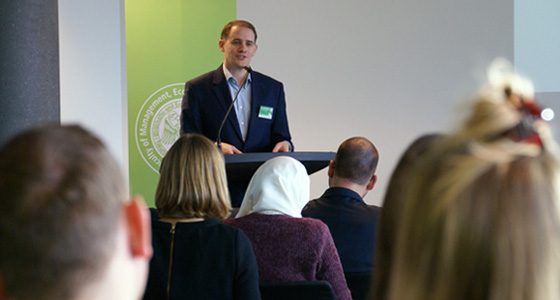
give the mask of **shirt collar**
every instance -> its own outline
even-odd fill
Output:
[[[222,66],[222,67],[224,75],[227,81],[230,82],[230,78],[233,78],[235,81],[235,79],[231,73],[223,63]],[[247,79],[248,83],[251,83],[252,79],[251,73],[249,73],[249,75]]]
[[[341,196],[343,197],[352,198],[352,200],[359,202],[363,202],[362,198],[359,194],[352,190],[346,188],[340,187],[329,187],[324,193],[322,197],[332,198],[330,197],[338,198]]]

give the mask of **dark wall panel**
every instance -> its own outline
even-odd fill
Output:
[[[49,122],[60,122],[59,56],[58,35],[58,0],[18,0],[16,1],[0,1],[0,145],[17,132],[30,127]]]

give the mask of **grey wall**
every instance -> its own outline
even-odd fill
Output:
[[[535,80],[538,95],[548,106],[558,107],[558,82],[560,36],[557,30],[560,11],[556,0],[531,1],[527,0],[418,1],[358,0],[337,1],[332,0],[273,1],[268,0],[237,0],[238,17],[253,20],[259,32],[259,49],[252,66],[285,82],[290,123],[297,150],[335,151],[340,142],[349,136],[362,135],[371,139],[381,150],[378,185],[365,201],[380,204],[390,174],[400,154],[412,139],[423,133],[448,130],[457,123],[465,108],[464,103],[483,80],[486,67],[493,58],[500,56],[513,60],[520,69]],[[124,48],[124,0],[86,0],[75,3],[69,0],[59,0],[61,73],[61,117],[64,122],[76,121],[84,123],[102,136],[125,167],[127,162],[126,91]],[[319,196],[326,187],[326,175],[324,171],[312,176],[312,197]],[[558,134],[557,121],[553,124]]]
[[[515,0],[514,23],[514,61],[517,69],[531,78],[534,82],[537,93],[537,100],[544,106],[552,108],[556,113],[556,118],[551,123],[557,140],[560,140],[560,124],[558,120],[560,116],[560,33],[560,2],[556,0],[541,0],[537,1],[527,0]]]
[[[58,123],[60,118],[59,109],[59,61],[57,0],[38,1],[32,0],[22,0],[18,1],[0,1],[0,106],[0,145],[13,135],[22,130],[45,123]]]
[[[521,71],[529,75],[535,82],[537,91],[542,92],[560,92],[560,30],[560,1],[554,0],[541,0],[537,1],[529,0],[515,0],[515,10],[514,14],[515,22],[514,26],[515,40],[514,46],[515,54],[515,65]]]
[[[366,202],[380,204],[390,175],[401,153],[411,140],[423,133],[449,130],[461,115],[462,105],[484,79],[485,70],[490,61],[497,56],[513,59],[513,2],[509,0],[440,1],[432,0],[421,1],[351,0],[346,1],[324,0],[287,1],[237,0],[239,18],[251,20],[257,26],[259,48],[253,62],[253,68],[271,75],[285,83],[290,124],[297,150],[335,151],[339,143],[348,137],[359,135],[366,136],[377,145],[382,155],[378,171],[379,179],[375,190],[366,197]],[[318,197],[327,186],[326,171],[312,176],[312,197]]]
[[[60,30],[60,69],[61,103],[60,113],[62,123],[79,123],[89,128],[101,137],[124,168],[128,170],[128,151],[126,74],[125,61],[124,0],[59,0]]]

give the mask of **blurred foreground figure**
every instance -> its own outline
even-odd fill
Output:
[[[145,208],[142,199],[128,200],[126,187],[122,172],[101,141],[86,130],[78,126],[51,126],[29,130],[15,137],[0,149],[0,298],[19,299],[139,299],[145,286],[148,264],[151,253],[148,212]]]
[[[411,183],[418,176],[425,176],[420,172],[418,172],[418,166],[423,159],[428,156],[428,151],[437,147],[437,142],[443,139],[443,135],[439,134],[425,134],[415,139],[405,150],[392,173],[384,198],[377,232],[375,256],[375,266],[372,285],[375,299],[386,299],[387,289],[388,282],[391,276],[391,268],[396,250],[396,236],[403,221],[403,209],[405,202],[408,198],[407,193],[410,189]]]
[[[485,86],[475,100],[473,110],[461,129],[450,136],[422,162],[422,176],[416,176],[413,180],[404,205],[404,220],[398,233],[396,255],[393,263],[388,293],[388,299],[560,299],[560,264],[559,167],[556,144],[552,139],[547,126],[539,117],[540,110],[534,101],[532,85],[527,79],[515,74],[502,62],[493,65],[489,73],[489,84]]]

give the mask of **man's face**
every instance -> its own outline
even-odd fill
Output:
[[[233,72],[249,65],[254,54],[256,53],[257,47],[254,34],[252,30],[248,28],[240,26],[234,26],[231,28],[228,38],[219,40],[219,48],[224,54],[224,59],[226,67],[231,72]]]

